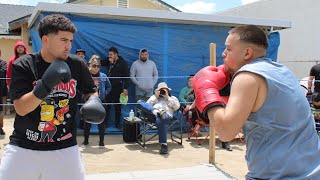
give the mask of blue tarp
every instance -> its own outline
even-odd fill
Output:
[[[149,51],[149,58],[156,63],[160,77],[175,76],[187,76],[190,74],[194,74],[200,69],[210,64],[209,59],[209,43],[216,43],[217,61],[217,65],[223,64],[222,53],[225,48],[224,42],[231,27],[203,25],[166,23],[128,20],[108,19],[87,17],[81,16],[77,16],[65,14],[75,25],[79,31],[74,36],[74,40],[72,46],[72,52],[79,48],[86,50],[86,55],[85,59],[88,61],[93,54],[98,54],[103,60],[108,54],[108,49],[113,46],[117,48],[121,56],[128,62],[129,66],[138,58],[138,53],[141,48],[147,48]],[[159,78],[158,82],[165,81],[169,87],[173,89],[172,94],[177,97],[180,91],[186,84],[186,77],[181,78]],[[269,34],[269,41],[268,56],[276,62],[278,49],[280,42],[280,37],[278,32]],[[35,52],[41,50],[41,42],[37,30],[38,21],[48,14],[41,13],[38,18],[30,30],[33,50]],[[132,84],[129,90],[129,102],[134,102],[134,88]],[[126,107],[125,115],[133,107]],[[106,68],[101,70],[106,72]]]

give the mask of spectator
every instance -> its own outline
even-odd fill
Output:
[[[85,59],[85,50],[81,49],[77,49],[75,53],[75,55],[76,55],[82,58],[83,59]]]
[[[316,131],[313,117],[307,100],[293,72],[283,65],[273,61],[266,57],[268,46],[268,39],[265,31],[259,27],[254,25],[242,25],[234,28],[230,30],[225,42],[226,47],[222,54],[224,65],[217,67],[209,66],[202,69],[196,74],[193,80],[193,85],[196,96],[196,105],[200,112],[209,118],[220,139],[224,141],[231,141],[242,129],[244,133],[246,141],[246,158],[249,171],[245,179],[319,179],[320,175],[320,142]],[[228,103],[225,105],[218,91],[231,82],[230,73],[235,73],[232,79],[231,89]]]
[[[313,94],[312,89],[312,84],[314,79],[315,79],[314,86],[314,92],[320,93],[320,64],[317,64],[315,65],[310,69],[308,85],[308,90],[307,95],[311,95]]]
[[[97,87],[100,100],[105,103],[106,96],[110,93],[111,89],[111,84],[105,73],[100,72],[101,63],[100,65],[100,60],[99,56],[95,55],[93,55],[89,61],[89,71],[90,71],[93,78],[94,82]],[[89,144],[89,137],[91,125],[91,123],[84,122],[84,141],[81,145],[85,147]],[[106,122],[101,122],[103,123],[98,124],[99,134],[99,145],[102,149],[104,146],[105,124],[105,123]],[[105,117],[105,121],[106,119],[108,117]]]
[[[28,52],[28,51],[25,44],[21,41],[19,41],[15,44],[14,49],[14,56],[9,60],[7,68],[6,76],[7,80],[6,79],[8,88],[10,90],[11,75],[12,65],[15,60],[22,56],[29,53]]]
[[[76,118],[78,125],[78,127],[79,129],[83,129],[84,125],[84,121],[81,121],[80,118],[80,114],[79,109],[80,111],[81,106],[78,106],[78,109],[76,113]],[[75,52],[75,56],[76,55],[82,59],[85,64],[87,64],[86,60],[85,59],[85,50],[81,49],[77,49]],[[80,92],[78,92],[79,94],[79,100],[78,100],[80,104],[84,103],[83,95],[80,94]]]
[[[158,80],[158,71],[156,65],[153,61],[149,60],[149,56],[148,51],[147,49],[141,49],[139,53],[139,59],[134,62],[131,67],[130,72],[131,79],[133,83],[134,83],[136,87],[135,90],[136,96],[136,100],[142,99],[146,101],[151,97],[153,93],[153,89]]]
[[[155,91],[154,95],[151,96],[146,102],[143,100],[138,100],[139,107],[141,108],[142,112],[146,113],[147,116],[149,120],[154,121],[155,121],[158,131],[159,138],[159,142],[161,146],[160,150],[160,154],[167,154],[168,152],[167,139],[167,134],[166,136],[167,130],[166,123],[167,123],[172,120],[174,111],[178,110],[180,106],[180,104],[178,100],[175,96],[171,96],[170,92],[171,90],[167,85],[165,82],[158,83],[158,87]]]
[[[7,87],[5,77],[6,79],[6,74],[7,64],[5,60],[1,59],[1,49],[0,51],[0,85],[0,99],[3,105],[0,106],[0,135],[5,135],[5,131],[3,129],[3,121],[6,107],[5,106],[5,105],[7,101]]]
[[[33,179],[54,179],[85,180],[84,168],[76,137],[75,115],[78,101],[77,92],[82,92],[86,101],[81,109],[82,116],[84,121],[98,124],[102,122],[105,115],[105,111],[98,96],[97,90],[87,66],[76,56],[70,56],[70,51],[74,33],[76,32],[76,28],[70,20],[63,15],[55,14],[47,16],[40,20],[38,31],[42,44],[41,51],[23,56],[13,63],[10,96],[13,101],[16,112],[14,123],[14,131],[10,137],[10,141],[5,150],[1,159],[0,170],[0,179],[4,180]],[[54,166],[58,170],[52,170]]]
[[[128,96],[128,85],[129,71],[127,62],[119,55],[118,51],[115,47],[111,47],[109,50],[109,56],[106,60],[102,60],[101,63],[102,66],[107,66],[109,69],[107,75],[109,77],[112,87],[110,94],[107,98],[107,102],[109,103],[117,103],[115,104],[114,104],[115,114],[115,127],[121,130],[120,117],[121,119],[121,105],[119,101],[120,96],[121,92]],[[106,116],[109,118],[110,111],[111,105],[108,105],[106,111]],[[121,77],[125,77],[126,78],[121,78]]]
[[[180,103],[183,103],[181,104],[186,105],[189,93],[193,90],[192,80],[194,75],[192,74],[190,75],[189,76],[187,82],[187,86],[182,89],[179,94],[179,99]]]

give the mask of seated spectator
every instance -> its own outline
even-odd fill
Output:
[[[189,76],[187,82],[187,86],[182,89],[179,94],[179,101],[184,105],[186,105],[188,96],[191,90],[193,90],[192,80],[194,75],[192,74],[190,75]]]
[[[110,93],[111,89],[111,85],[109,80],[105,74],[101,72],[100,71],[101,64],[100,63],[99,56],[95,55],[93,55],[89,61],[89,71],[90,71],[93,78],[94,82],[97,87],[99,95],[100,100],[105,103],[106,96]],[[91,125],[90,123],[84,122],[84,141],[81,145],[85,147],[89,144],[89,137]],[[103,148],[104,146],[105,123],[104,121],[100,124],[98,124],[99,134],[99,139],[100,137],[99,143],[99,147]]]
[[[190,106],[189,103],[184,110],[185,115],[187,111],[191,111],[192,113],[191,121],[194,128],[194,130],[193,130],[196,134],[197,136],[201,135],[200,132],[200,126],[199,124],[203,123],[208,124],[210,123],[208,118],[203,115],[196,107],[194,101],[195,99],[195,94],[193,90],[189,93],[187,100],[187,102],[193,102]],[[228,151],[232,151],[232,149],[229,143],[227,142],[222,142],[222,148],[227,150]],[[221,97],[225,97],[227,96],[223,96]],[[202,120],[203,122],[200,121]]]
[[[168,152],[167,141],[167,130],[166,123],[170,122],[172,120],[174,111],[178,110],[180,106],[180,104],[178,100],[175,96],[171,96],[170,92],[171,90],[167,85],[165,82],[162,82],[158,84],[158,88],[155,90],[155,94],[150,97],[146,102],[143,100],[138,100],[137,104],[139,104],[141,110],[147,115],[148,119],[155,122],[158,130],[159,139],[159,143],[161,144],[160,154],[167,154]]]

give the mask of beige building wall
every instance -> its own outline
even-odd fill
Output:
[[[21,38],[23,42],[24,42],[27,47],[29,53],[33,52],[32,51],[32,44],[30,47],[29,43],[30,35],[28,30],[28,26],[27,23],[23,25],[22,24],[21,31]]]
[[[21,28],[21,36],[13,36],[10,40],[9,37],[11,36],[0,36],[0,40],[1,58],[4,60],[9,61],[10,58],[13,57],[14,53],[14,48],[15,44],[19,41],[23,41],[26,45],[29,52],[30,54],[32,51],[32,46],[29,45],[29,39],[30,35],[27,28],[27,24],[23,24]]]
[[[13,57],[14,53],[14,45],[20,40],[18,39],[4,39],[0,37],[0,43],[1,55],[1,59],[2,59],[8,62],[11,57]]]
[[[137,8],[146,9],[163,10],[168,10],[166,7],[159,4],[159,5],[152,2],[148,0],[128,0],[128,8]],[[81,4],[94,5],[109,6],[113,7],[117,7],[118,1],[119,0],[79,0],[72,3],[77,4]]]
[[[137,8],[146,9],[163,10],[169,10],[163,6],[159,5],[156,4],[151,2],[148,0],[129,0],[129,8]]]

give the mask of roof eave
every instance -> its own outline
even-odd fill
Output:
[[[280,30],[283,29],[291,28],[291,22],[289,21],[272,20],[262,19],[257,19],[241,17],[224,16],[203,14],[197,14],[187,13],[168,11],[152,10],[136,9],[132,8],[126,9],[101,6],[86,5],[74,4],[67,4],[43,3],[38,3],[33,12],[30,18],[28,27],[31,27],[41,12],[47,12],[69,14],[79,15],[93,17],[97,17],[115,19],[138,20],[148,21],[163,22],[173,23],[192,24],[202,24],[235,27],[233,26],[242,25],[254,24],[266,29]]]

